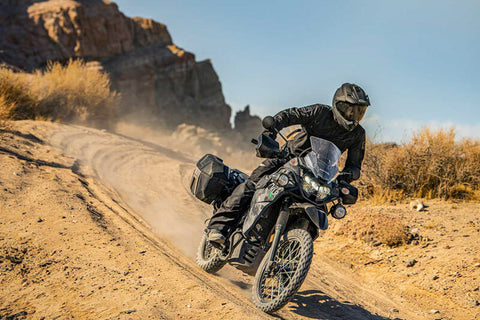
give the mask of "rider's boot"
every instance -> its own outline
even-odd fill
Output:
[[[216,229],[210,229],[208,233],[208,237],[207,239],[213,246],[218,247],[223,247],[224,243],[225,245],[226,238],[222,233],[222,232]]]

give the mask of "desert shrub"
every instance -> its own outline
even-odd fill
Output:
[[[38,71],[32,74],[20,72],[16,73],[5,68],[0,68],[0,114],[5,119],[19,120],[24,119],[46,119],[56,121],[80,123],[103,127],[110,126],[116,118],[115,109],[116,93],[111,90],[108,76],[100,71],[86,66],[84,62],[77,60],[70,60],[65,66],[58,62],[49,64],[44,71]]]
[[[382,198],[386,200],[394,198],[410,197],[445,198],[472,198],[480,186],[480,141],[466,139],[456,142],[454,130],[440,130],[434,131],[427,128],[415,133],[410,141],[401,145],[368,143],[360,184],[365,194],[372,198]]]
[[[107,75],[92,68],[87,68],[83,62],[78,60],[71,60],[64,66],[59,63],[52,63],[48,65],[46,71],[42,72],[39,71],[35,73],[36,80],[32,85],[32,90],[39,100],[39,113],[43,116],[54,120],[58,120],[70,122],[91,123],[98,124],[104,122],[109,122],[114,115],[115,93],[110,90],[110,82]]]
[[[35,118],[37,102],[31,91],[26,74],[16,73],[9,69],[0,66],[0,119],[3,120],[9,119],[14,120],[31,119]]]

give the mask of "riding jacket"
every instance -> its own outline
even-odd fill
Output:
[[[343,152],[348,150],[345,166],[342,172],[350,174],[348,181],[357,180],[360,176],[361,165],[364,157],[365,149],[365,131],[363,127],[359,125],[350,131],[341,126],[334,120],[332,108],[330,106],[319,104],[312,105],[298,108],[297,107],[286,109],[278,113],[274,117],[275,122],[274,126],[279,131],[284,128],[293,125],[302,125],[302,130],[298,133],[287,143],[287,147],[295,154],[298,155],[304,150],[310,147],[310,136],[322,138],[332,142]]]

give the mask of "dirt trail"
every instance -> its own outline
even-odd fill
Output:
[[[148,146],[137,141],[95,130],[75,127],[57,131],[50,138],[51,143],[82,163],[93,169],[93,174],[115,189],[129,206],[139,213],[158,234],[170,239],[187,254],[192,256],[195,249],[194,244],[200,236],[201,230],[200,226],[207,215],[206,210],[196,203],[186,191],[185,186],[181,183],[193,166],[193,160],[183,154],[150,144]]]
[[[137,218],[141,224],[143,218],[158,238],[147,232],[145,228],[137,228],[149,242],[187,273],[205,284],[209,291],[223,299],[227,299],[256,317],[271,317],[252,311],[253,305],[248,302],[252,279],[228,266],[220,272],[221,277],[206,274],[194,265],[192,261],[203,226],[203,221],[211,214],[211,208],[197,200],[188,192],[187,183],[196,159],[194,156],[155,144],[142,142],[134,139],[89,128],[43,123],[28,122],[23,124],[24,130],[35,132],[69,156],[79,160],[83,170],[112,188],[133,211],[142,216]],[[418,309],[414,302],[378,291],[378,287],[369,285],[343,265],[322,256],[321,248],[316,243],[316,254],[308,277],[300,291],[286,307],[277,313],[277,317],[288,319],[373,319],[377,320],[390,319],[434,319]]]

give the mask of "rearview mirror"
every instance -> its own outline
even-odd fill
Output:
[[[274,129],[274,127],[275,121],[273,117],[269,116],[266,116],[262,121],[262,125],[265,129],[270,130]]]

